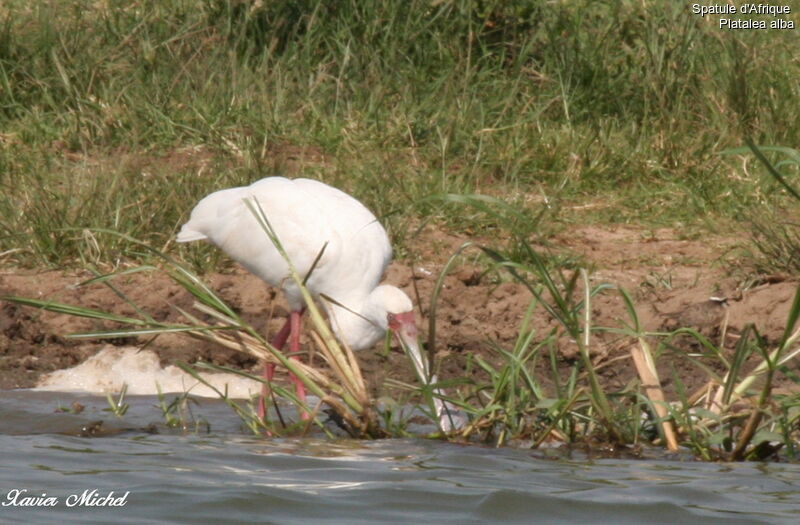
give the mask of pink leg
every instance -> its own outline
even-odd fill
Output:
[[[292,311],[281,329],[275,336],[271,342],[272,346],[280,350],[283,348],[288,338],[290,341],[290,348],[291,358],[299,360],[301,318],[305,310],[304,308],[298,311]],[[263,376],[267,382],[262,387],[262,395],[258,402],[257,413],[260,419],[265,420],[267,412],[266,405],[266,399],[269,394],[269,384],[273,378],[276,365],[268,362],[265,366]],[[297,397],[303,402],[307,399],[303,383],[294,374],[290,373],[290,378],[295,385]],[[303,412],[300,417],[306,421],[310,417],[307,413]]]
[[[267,382],[262,385],[262,397],[259,399],[257,412],[258,416],[261,420],[265,420],[267,411],[266,408],[266,399],[269,394],[269,389],[268,385],[273,379],[275,368],[275,364],[267,363],[264,368],[263,376]],[[285,345],[286,341],[290,334],[291,326],[291,315],[286,321],[280,331],[276,334],[271,342],[272,346],[280,350]]]
[[[300,341],[301,319],[303,311],[295,311],[290,314],[291,333],[290,338],[290,353],[292,359],[299,360]],[[296,394],[299,400],[305,403],[306,399],[305,389],[303,383],[295,375],[290,373],[290,378],[295,385]],[[304,410],[301,414],[302,419],[307,420],[311,417]]]

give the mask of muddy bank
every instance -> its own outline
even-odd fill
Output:
[[[580,256],[592,269],[593,284],[607,282],[626,288],[634,298],[641,323],[649,330],[666,330],[683,326],[694,328],[731,351],[745,325],[753,322],[767,339],[774,342],[781,336],[797,283],[780,276],[770,276],[755,284],[744,280],[730,254],[735,240],[723,238],[682,239],[672,230],[643,231],[631,228],[603,229],[590,227],[570,231],[569,235],[554,240],[554,249]],[[531,296],[526,287],[499,274],[484,274],[469,257],[447,277],[437,310],[437,354],[442,379],[480,373],[470,361],[478,355],[493,363],[499,359],[492,345],[512,349]],[[44,312],[4,302],[0,304],[0,389],[34,387],[44,373],[80,364],[109,341],[65,339],[66,334],[111,327],[97,321]],[[7,268],[0,271],[0,295],[14,295],[59,301],[132,316],[135,311],[105,286],[76,287],[92,275],[81,271],[36,271]],[[214,290],[258,330],[271,333],[279,329],[287,307],[279,294],[237,266],[205,277]],[[412,298],[419,297],[425,318],[433,286],[447,258],[465,239],[430,231],[422,234],[417,243],[415,263],[394,262],[385,280],[403,288]],[[194,298],[160,272],[128,274],[114,283],[158,321],[179,321],[177,308],[190,309]],[[177,335],[163,335],[151,341],[122,338],[110,342],[119,346],[144,344],[159,355],[162,363],[204,361],[256,371],[259,365],[249,356]],[[629,355],[632,339],[618,335],[598,334],[591,350],[609,389],[619,389],[636,377]],[[396,349],[386,352],[380,350],[360,352],[363,369],[374,391],[381,391],[386,377],[411,381],[414,375],[404,356]],[[665,351],[658,361],[668,391],[674,369],[690,391],[703,385],[708,376],[685,356],[696,349],[689,343],[679,341],[675,349]],[[608,291],[595,298],[592,309],[594,326],[619,327],[630,319],[617,292]],[[575,344],[563,335],[556,340],[560,367],[567,371],[578,357]],[[539,341],[559,327],[541,307],[534,315],[533,322]],[[543,369],[538,374],[545,383],[549,373]]]

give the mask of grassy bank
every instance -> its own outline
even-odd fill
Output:
[[[182,259],[201,271],[217,268],[221,254],[208,246],[173,247],[174,234],[198,199],[211,191],[277,174],[315,177],[353,193],[383,219],[402,257],[410,228],[428,220],[443,228],[511,241],[510,249],[483,246],[479,255],[496,274],[523,284],[534,297],[513,348],[491,347],[498,360],[474,359],[486,382],[444,381],[452,399],[471,420],[459,437],[500,445],[513,441],[570,443],[598,439],[620,444],[664,443],[673,450],[679,441],[703,458],[769,458],[774,450],[754,451],[762,443],[781,442],[793,459],[797,441],[797,394],[774,394],[772,381],[797,354],[800,296],[793,302],[781,340],[767,341],[749,324],[733,349],[682,326],[671,332],[648,332],[640,326],[633,300],[625,291],[592,285],[586,272],[562,269],[539,253],[535,237],[575,223],[631,223],[734,232],[754,228],[768,270],[796,271],[797,225],[774,220],[797,208],[787,195],[800,168],[796,150],[762,149],[767,158],[756,162],[750,150],[735,150],[750,136],[757,145],[800,145],[800,45],[796,31],[720,31],[716,18],[693,15],[688,5],[658,2],[429,1],[371,2],[175,0],[134,2],[71,0],[32,3],[7,0],[0,9],[0,265],[113,267],[128,261],[122,274],[140,271],[135,264]],[[292,367],[211,295],[192,291],[194,276],[180,281],[225,326],[167,325],[144,314],[133,320],[84,309],[76,315],[132,325],[136,336],[168,329],[229,343],[220,330],[243,330],[260,350],[250,353]],[[679,336],[692,337],[700,358],[715,360],[704,391],[685,392],[675,371],[676,395],[666,399],[655,365]],[[628,337],[638,379],[621,390],[607,390],[596,374],[597,333]],[[377,436],[375,419],[366,401],[309,370],[309,386],[331,383],[345,418],[364,415],[366,434]],[[590,305],[600,293],[615,293],[628,315],[616,326],[595,326]],[[579,350],[566,376],[557,368],[559,339],[569,339]],[[543,309],[556,329],[538,333],[530,327],[531,315]],[[547,385],[529,372],[534,362],[551,362],[554,374]],[[23,304],[76,313],[75,308],[17,298]]]
[[[113,238],[64,228],[108,227],[164,247],[192,204],[208,191],[278,173],[318,177],[352,192],[385,219],[401,246],[407,221],[430,216],[453,228],[482,228],[486,221],[463,210],[420,201],[434,193],[492,193],[533,212],[544,206],[564,220],[674,224],[736,217],[743,206],[763,198],[758,169],[743,171],[740,159],[719,157],[722,148],[740,146],[746,133],[760,144],[797,145],[800,132],[796,31],[720,31],[714,19],[691,15],[687,6],[648,2],[399,2],[381,3],[300,1],[284,3],[208,0],[116,2],[60,1],[30,3],[11,0],[0,6],[0,248],[6,260],[28,265],[60,265],[137,256]],[[188,254],[208,267],[215,265],[206,251]]]

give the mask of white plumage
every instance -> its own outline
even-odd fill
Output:
[[[325,300],[320,301],[328,314],[337,337],[357,351],[375,345],[389,327],[388,315],[411,312],[413,307],[407,295],[396,287],[378,284],[392,256],[391,245],[384,229],[370,211],[354,198],[335,188],[315,180],[269,177],[258,181],[249,186],[217,191],[202,199],[192,211],[190,220],[183,226],[177,237],[178,242],[208,240],[261,279],[284,290],[292,312],[303,308],[303,300],[298,288],[289,277],[287,263],[274,246],[245,203],[245,199],[256,198],[298,273],[306,276],[324,246],[324,252],[307,281],[307,288],[318,298],[322,295],[334,299],[346,309]]]
[[[290,277],[287,264],[245,202],[250,198],[257,201],[297,272],[305,277],[314,266],[305,285],[326,310],[336,336],[355,350],[365,349],[375,344],[390,329],[408,350],[419,376],[425,381],[429,380],[428,363],[419,350],[412,302],[406,294],[395,286],[378,284],[392,256],[391,245],[384,229],[370,211],[354,198],[335,188],[315,180],[268,177],[247,186],[213,192],[199,202],[177,236],[177,242],[208,240],[261,279],[284,290],[291,310],[287,323],[273,339],[273,345],[280,348],[290,339],[290,350],[295,357],[299,349],[300,321],[304,304],[299,289]],[[447,403],[435,397],[436,410],[442,430],[458,429],[466,423],[466,417]],[[299,399],[305,399],[303,384],[293,377]],[[265,368],[265,377],[271,381],[274,365]],[[263,418],[266,410],[262,399],[258,409]],[[324,253],[314,265],[324,246]],[[437,388],[436,395],[444,394]]]

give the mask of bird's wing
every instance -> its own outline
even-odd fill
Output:
[[[286,262],[272,243],[244,201],[250,198],[257,201],[297,271],[303,277],[310,275],[307,284],[312,292],[342,300],[366,297],[378,283],[391,257],[391,247],[385,231],[371,212],[359,202],[345,193],[317,181],[302,179],[291,180],[280,177],[268,177],[249,186],[215,192],[200,201],[177,237],[180,242],[205,239],[213,243],[260,278],[274,285],[284,287],[291,302],[300,304],[299,292],[288,282],[288,268]]]
[[[319,272],[329,280],[320,290],[333,298],[340,299],[350,296],[363,296],[372,291],[379,282],[387,265],[391,259],[392,251],[390,243],[385,231],[373,214],[360,202],[342,191],[314,180],[304,179],[295,179],[293,183],[315,197],[319,216],[328,230],[327,237],[330,243],[326,249],[323,264],[328,263],[330,265],[325,272]]]
[[[313,268],[314,273],[323,272],[328,265],[337,258],[341,248],[341,237],[335,217],[331,216],[329,202],[316,191],[311,192],[289,179],[273,177],[256,182],[248,188],[248,195],[256,199],[284,249],[289,256],[296,270],[304,277]],[[266,233],[259,227],[258,233],[266,237]]]

